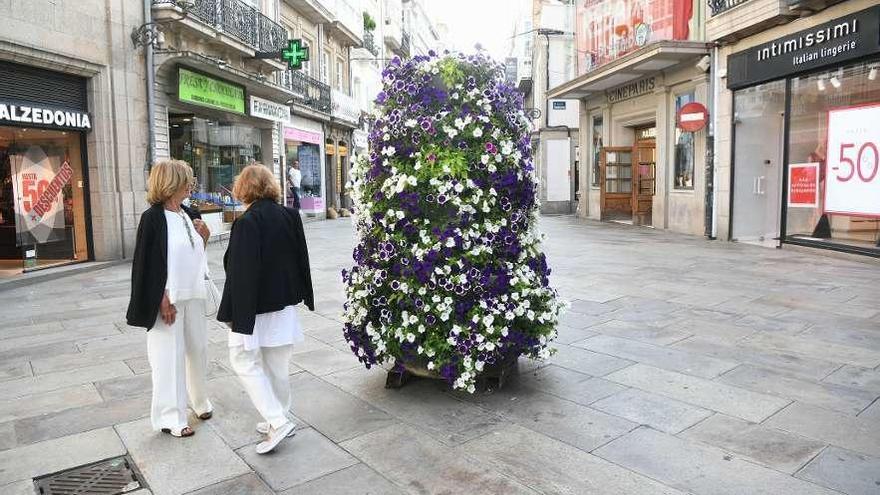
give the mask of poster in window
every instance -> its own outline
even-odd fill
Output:
[[[817,208],[819,201],[819,163],[800,163],[789,165],[788,206],[798,208]]]
[[[880,128],[877,124],[880,119],[880,104],[833,109],[828,112],[827,167],[825,185],[825,212],[833,214],[842,214],[858,216],[880,217]]]
[[[13,174],[13,190],[15,201],[15,220],[17,245],[41,244],[66,239],[65,218],[64,190],[73,178],[74,172],[68,160],[61,154],[55,153],[47,154],[43,147],[34,145],[10,155]]]

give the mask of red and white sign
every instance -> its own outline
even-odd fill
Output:
[[[827,172],[825,182],[825,201],[824,208],[827,213],[874,217],[880,217],[880,125],[880,104],[835,109],[828,112]]]
[[[677,117],[677,124],[680,129],[686,132],[696,132],[704,128],[708,122],[708,111],[702,103],[692,102],[684,105],[679,111]]]
[[[788,207],[818,208],[819,199],[819,163],[802,163],[798,164],[789,164]]]
[[[63,190],[73,177],[74,172],[68,161],[58,156],[49,157],[41,146],[30,146],[24,153],[11,156],[14,168],[13,177],[13,189],[15,197],[16,227],[19,243],[43,243],[53,240],[59,229],[63,232],[64,226],[64,217]]]

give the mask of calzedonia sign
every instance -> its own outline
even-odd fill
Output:
[[[818,25],[732,55],[728,59],[727,87],[731,89],[736,89],[781,78],[862,57],[880,53],[880,5]]]
[[[0,124],[34,127],[45,127],[89,131],[92,127],[91,121],[88,114],[84,112],[67,110],[33,104],[19,104],[0,101]]]

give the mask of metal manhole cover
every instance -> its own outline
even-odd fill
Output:
[[[113,495],[129,493],[147,486],[131,459],[127,456],[123,456],[66,470],[33,479],[39,494],[44,495]]]

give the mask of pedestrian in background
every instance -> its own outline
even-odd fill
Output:
[[[263,165],[252,165],[244,168],[234,182],[233,195],[246,206],[246,212],[234,222],[224,262],[226,281],[217,319],[230,327],[229,348],[231,364],[256,408],[264,420],[255,427],[266,439],[255,447],[258,454],[270,453],[284,438],[293,435],[295,427],[289,416],[291,401],[289,379],[289,362],[293,344],[304,339],[295,306],[301,302],[314,311],[313,295],[307,250],[302,222],[298,212],[280,205],[281,191],[273,173]]]
[[[178,160],[164,160],[153,165],[148,182],[147,201],[152,205],[141,215],[132,266],[132,286],[127,318],[128,325],[147,328],[147,345],[152,381],[151,421],[154,430],[180,437],[192,436],[194,432],[187,422],[187,398],[198,419],[207,420],[212,416],[213,407],[207,396],[206,384],[207,362],[207,340],[205,310],[207,264],[205,248],[210,232],[201,220],[192,220],[181,206],[182,201],[190,195],[193,179],[192,169],[186,162]]]
[[[291,196],[293,200],[293,208],[298,210],[301,208],[300,201],[300,194],[302,178],[299,162],[298,160],[294,160],[288,171],[288,182],[291,192]]]

